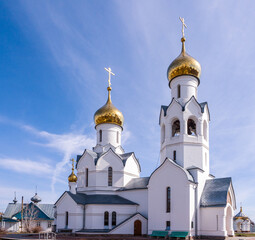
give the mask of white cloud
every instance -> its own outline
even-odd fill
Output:
[[[28,159],[27,160],[19,159],[0,158],[0,165],[1,167],[9,170],[14,171],[21,173],[26,173],[36,175],[36,176],[45,175],[51,174],[53,171],[53,167],[46,163],[32,161]]]
[[[72,155],[81,153],[85,148],[93,148],[91,147],[95,145],[95,140],[83,134],[68,133],[66,134],[56,134],[50,133],[46,131],[40,131],[28,125],[23,125],[22,128],[27,131],[37,136],[45,141],[46,142],[35,142],[35,144],[45,147],[51,148],[63,154],[63,156],[62,160],[57,163],[53,172],[52,180],[51,185],[52,192],[55,192],[55,184],[58,180],[60,175],[64,170],[65,165],[68,164],[72,156]]]

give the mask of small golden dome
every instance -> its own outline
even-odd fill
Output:
[[[199,62],[192,57],[187,54],[185,50],[185,39],[184,37],[181,39],[182,43],[182,51],[180,55],[172,62],[168,68],[167,72],[167,76],[169,81],[169,85],[170,87],[170,83],[175,77],[183,75],[190,75],[196,77],[198,80],[198,85],[200,81],[199,79],[201,72],[201,66]]]
[[[68,180],[70,182],[77,182],[77,177],[74,173],[72,168],[72,173],[69,175]]]
[[[122,113],[113,105],[111,100],[111,96],[110,91],[111,93],[111,87],[109,87],[107,88],[108,92],[108,99],[105,105],[99,109],[98,109],[94,115],[94,119],[96,126],[103,123],[110,123],[118,125],[122,127],[124,122],[124,118]]]

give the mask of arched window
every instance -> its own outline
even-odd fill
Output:
[[[180,98],[181,96],[181,86],[179,84],[177,87],[177,98]]]
[[[196,124],[194,120],[192,119],[188,119],[187,125],[188,135],[190,135],[195,136],[196,134]]]
[[[208,122],[204,121],[203,126],[203,132],[204,138],[207,142],[207,130],[208,132],[207,127],[207,123]]]
[[[161,143],[164,143],[165,139],[165,125],[163,124],[161,128]]]
[[[69,215],[67,211],[65,214],[65,224],[67,228],[68,226],[68,222],[69,218],[68,220],[69,216],[67,215]]]
[[[166,212],[170,212],[171,208],[171,188],[169,187],[167,187],[166,192]]]
[[[112,212],[112,226],[116,226],[116,212],[114,212],[116,211]]]
[[[112,167],[109,167],[108,170],[108,186],[112,186]]]
[[[99,141],[102,142],[102,130],[100,130],[99,133]]]
[[[172,137],[179,136],[180,134],[180,121],[179,120],[175,120],[172,125]]]
[[[109,226],[109,212],[107,211],[105,212],[104,213],[104,226]]]
[[[176,150],[174,150],[173,153],[173,160],[176,161]]]
[[[88,173],[88,168],[86,168],[86,174],[85,172],[86,176],[85,175],[86,179],[86,187],[88,187],[88,177],[89,171]]]

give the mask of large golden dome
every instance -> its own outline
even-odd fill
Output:
[[[111,93],[111,87],[109,87],[107,88],[108,92],[108,99],[105,105],[96,111],[94,115],[94,119],[96,126],[103,123],[110,123],[118,125],[122,127],[124,122],[124,118],[122,113],[113,105],[111,100],[111,96],[110,91]]]
[[[201,72],[201,66],[199,62],[192,57],[187,54],[185,50],[185,39],[184,37],[181,39],[182,43],[182,51],[180,55],[172,62],[168,68],[167,72],[167,76],[169,81],[169,85],[170,87],[170,83],[175,77],[183,75],[190,75],[196,77],[198,80],[198,85],[200,81],[199,79]]]

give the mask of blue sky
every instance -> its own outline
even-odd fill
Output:
[[[158,164],[159,154],[160,132],[158,121],[160,106],[170,104],[171,96],[166,75],[167,68],[173,59],[179,55],[181,48],[181,24],[178,17],[183,16],[188,27],[186,31],[186,51],[198,60],[202,67],[201,83],[198,90],[198,102],[208,101],[211,115],[210,130],[210,155],[211,173],[218,177],[232,176],[238,206],[242,201],[245,213],[255,220],[255,112],[254,108],[255,96],[254,55],[255,3],[248,1],[183,1],[153,0],[105,1],[101,0],[89,1],[14,1],[2,0],[0,4],[0,177],[0,211],[4,211],[6,206],[13,198],[13,192],[16,191],[19,202],[22,194],[27,202],[31,198],[37,185],[39,194],[45,202],[54,202],[67,188],[67,180],[71,166],[69,159],[95,145],[95,132],[93,118],[95,111],[105,103],[107,96],[107,75],[103,67],[111,67],[116,76],[112,80],[112,101],[123,112],[125,119],[123,137],[124,141],[123,146],[126,151],[134,151],[139,159],[142,167],[142,176],[148,176]]]

